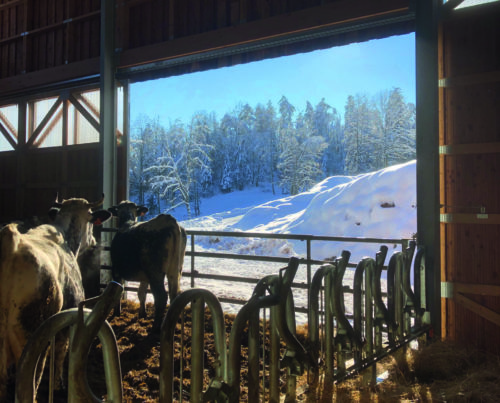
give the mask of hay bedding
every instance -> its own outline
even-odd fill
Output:
[[[313,402],[478,402],[488,403],[500,402],[500,357],[483,355],[477,352],[459,348],[445,342],[436,342],[417,351],[411,349],[405,357],[387,359],[378,365],[381,371],[387,370],[390,374],[387,380],[375,386],[364,386],[361,377],[348,380],[339,385],[320,383],[314,388],[308,387],[305,376],[298,379],[298,401]],[[124,301],[121,317],[110,319],[119,346],[125,402],[142,403],[157,402],[159,395],[159,337],[147,333],[153,322],[153,305],[147,304],[148,318],[138,319],[138,304],[131,301]],[[96,395],[103,397],[105,393],[104,376],[100,346],[96,343],[89,354],[88,375],[89,383]],[[184,358],[187,364],[183,376],[184,390],[183,401],[189,402],[190,321],[189,312],[186,312],[184,346],[186,352]],[[213,361],[213,335],[208,327],[205,337],[205,364],[209,366]],[[234,316],[225,315],[226,334],[229,335]],[[175,390],[179,389],[180,375],[177,367],[174,383]],[[241,401],[247,401],[246,386],[242,384]],[[205,385],[213,375],[210,370],[205,372]],[[242,356],[246,356],[246,340],[242,340]],[[247,371],[246,363],[242,363],[243,380]],[[66,397],[56,398],[56,402],[66,402]],[[176,362],[179,357],[180,351],[176,348]]]

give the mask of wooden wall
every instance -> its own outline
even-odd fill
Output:
[[[440,26],[440,124],[441,194],[442,212],[441,216],[442,274],[443,287],[442,311],[443,335],[462,344],[500,353],[500,247],[500,23],[500,7],[498,3],[462,13],[457,10]]]
[[[99,199],[102,192],[99,188],[97,179],[99,167],[99,143],[82,145],[53,148],[26,150],[22,152],[6,152],[1,154],[0,163],[0,223],[16,219],[28,218],[35,215],[41,216],[47,213],[57,193],[60,199],[74,197],[81,197],[91,200]]]

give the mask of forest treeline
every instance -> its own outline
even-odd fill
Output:
[[[270,102],[253,107],[247,104],[240,105],[217,121],[214,113],[196,112],[189,123],[176,121],[167,127],[161,126],[157,120],[143,115],[132,128],[130,154],[130,193],[133,200],[149,207],[151,215],[157,213],[167,205],[169,210],[184,205],[189,216],[199,215],[201,198],[221,192],[229,192],[269,182],[273,192],[279,189],[284,193],[295,194],[306,190],[319,181],[333,175],[353,175],[372,171],[410,160],[415,158],[415,105],[406,102],[400,88],[394,88],[370,98],[365,95],[349,96],[346,102],[343,120],[337,110],[322,99],[315,107],[308,102],[304,110],[299,111],[283,95],[276,106]]]

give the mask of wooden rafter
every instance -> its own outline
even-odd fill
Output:
[[[0,131],[15,150],[17,146],[16,142],[12,139],[12,138],[9,132],[9,131],[15,135],[16,135],[16,133],[15,129],[6,118],[4,114],[0,111]]]
[[[42,131],[34,143],[34,146],[39,147],[45,140],[48,136],[52,130],[62,117],[63,115],[64,108],[61,108],[57,113],[53,115],[49,125]]]
[[[62,103],[63,101],[62,97],[59,97],[54,104],[47,113],[40,123],[33,132],[30,137],[27,143],[27,146],[30,147],[34,144],[38,137],[42,132],[59,107]]]
[[[86,100],[83,96],[76,94],[70,94],[69,100],[74,106],[97,131],[99,131],[99,122],[90,114],[86,108],[90,109],[96,116],[100,116],[98,110]]]
[[[468,297],[465,294],[492,296],[500,296],[500,285],[482,284],[453,283],[455,301],[476,314],[493,323],[500,327],[500,313],[494,311],[489,308],[482,305]]]

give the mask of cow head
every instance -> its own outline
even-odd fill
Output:
[[[148,208],[144,206],[138,206],[133,202],[125,200],[121,202],[116,206],[112,206],[107,210],[113,214],[113,216],[118,217],[118,227],[122,227],[127,225],[131,225],[137,221],[137,217],[144,216],[148,212]]]
[[[49,211],[49,216],[52,220],[54,225],[58,227],[65,235],[65,239],[72,252],[77,256],[80,249],[84,250],[91,246],[95,241],[93,237],[93,225],[100,225],[106,221],[111,217],[111,213],[105,210],[92,211],[103,204],[104,194],[101,199],[95,202],[91,203],[84,199],[80,198],[73,198],[59,202],[57,197],[52,207]]]

